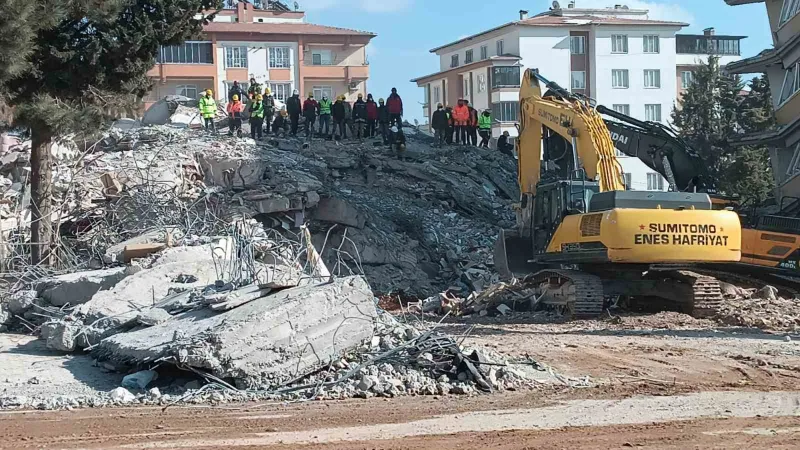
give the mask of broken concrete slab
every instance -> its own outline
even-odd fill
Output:
[[[42,298],[53,306],[60,307],[67,305],[77,305],[89,301],[93,295],[102,290],[110,289],[131,273],[124,267],[78,272],[61,275],[43,280],[37,285],[37,290]]]
[[[280,196],[275,196],[275,197],[259,199],[253,203],[258,213],[267,214],[289,211],[291,208],[290,201],[288,198]]]
[[[253,301],[227,312],[215,315],[207,310],[197,310],[178,315],[170,322],[144,329],[118,334],[104,340],[94,352],[97,357],[129,364],[141,364],[170,356],[187,365],[212,371],[216,376],[236,379],[239,385],[266,387],[273,386],[321,368],[348,350],[371,338],[373,331],[373,321],[377,314],[372,293],[364,278],[357,276],[336,279],[330,282],[287,289]]]
[[[11,294],[6,305],[9,311],[13,314],[22,314],[30,308],[32,307],[38,295],[36,290],[21,290]]]
[[[203,172],[204,180],[207,184],[232,188],[242,188],[259,185],[262,181],[267,167],[267,161],[253,158],[245,158],[230,156],[222,156],[203,154],[197,154],[197,158],[199,165]]]
[[[178,230],[169,226],[168,228],[151,230],[132,238],[111,246],[106,249],[103,259],[106,264],[111,264],[123,261],[123,254],[126,247],[138,244],[160,243],[169,244],[175,237]]]
[[[122,258],[123,262],[128,263],[132,260],[146,257],[150,255],[158,252],[164,249],[166,245],[161,243],[140,243],[138,244],[132,244],[126,245],[122,253],[123,257]]]
[[[364,228],[367,219],[354,207],[344,200],[333,197],[329,197],[320,200],[313,215],[313,220],[335,223],[352,227],[360,228]]]

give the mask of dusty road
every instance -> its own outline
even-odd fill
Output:
[[[154,449],[177,448],[206,449],[232,448],[303,449],[502,449],[711,448],[796,448],[800,433],[800,336],[729,328],[671,313],[625,317],[612,320],[545,324],[535,316],[510,320],[488,319],[442,325],[452,335],[468,334],[465,343],[486,345],[506,355],[533,358],[567,376],[588,378],[592,387],[576,388],[555,384],[533,384],[530,389],[472,397],[420,397],[261,405],[223,405],[211,407],[104,409],[54,412],[0,412],[0,449]],[[50,355],[16,368],[40,371],[42,365],[57,363],[68,373],[81,364],[66,364]],[[7,378],[8,389],[38,390],[41,385],[18,384]],[[70,383],[95,379],[85,374]]]

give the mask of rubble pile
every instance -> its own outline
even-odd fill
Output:
[[[723,304],[716,317],[719,322],[730,325],[758,328],[767,330],[796,332],[800,331],[800,301],[796,298],[789,298],[781,297],[774,286],[766,286],[760,289],[746,289],[726,284],[725,289],[727,299]]]

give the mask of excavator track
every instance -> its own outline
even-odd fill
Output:
[[[691,286],[691,296],[685,304],[685,310],[694,317],[699,318],[710,318],[715,316],[719,311],[725,300],[720,282],[717,278],[706,273],[700,273],[696,272],[694,267],[689,270],[683,270],[673,267],[666,270],[663,268],[655,269],[655,272],[664,277],[671,278]]]
[[[563,296],[557,296],[555,301],[551,300],[544,302],[558,306],[563,306],[570,314],[574,318],[580,319],[597,317],[603,312],[604,304],[603,285],[600,277],[576,270],[557,270],[544,270],[531,275],[530,280],[540,285],[546,283],[559,289]]]

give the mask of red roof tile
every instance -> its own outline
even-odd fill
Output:
[[[349,35],[366,36],[376,36],[374,33],[356,30],[305,23],[235,23],[213,22],[204,27],[204,31],[212,32],[248,33],[271,34],[288,34],[295,35],[299,34],[310,35],[334,35],[345,36]]]

